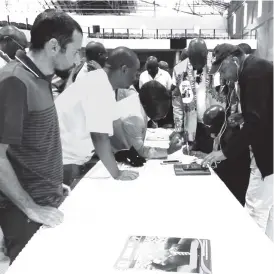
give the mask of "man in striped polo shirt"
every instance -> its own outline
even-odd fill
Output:
[[[62,153],[59,130],[59,124],[51,90],[51,79],[56,70],[66,70],[73,66],[79,56],[79,52],[82,44],[82,30],[78,23],[65,13],[57,10],[46,10],[36,18],[31,31],[31,43],[30,50],[27,55],[19,50],[16,55],[16,61],[12,61],[3,68],[0,75],[0,195],[0,225],[3,230],[6,242],[7,254],[12,262],[24,247],[32,236],[39,228],[41,224],[53,227],[62,222],[63,215],[57,208],[64,199],[62,157]]]

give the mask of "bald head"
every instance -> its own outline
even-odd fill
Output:
[[[11,59],[15,58],[16,51],[19,49],[24,49],[28,46],[28,42],[25,34],[17,28],[15,26],[9,25],[10,26],[5,26],[0,29],[0,49],[6,53]]]
[[[163,61],[160,61],[159,63],[159,67],[164,70],[167,71],[169,70],[169,66],[167,62]]]
[[[86,45],[86,55],[87,61],[92,61],[92,60],[97,62],[103,67],[105,64],[107,57],[107,52],[103,44],[101,43],[92,41]]]
[[[196,38],[192,40],[191,41],[188,48],[188,56],[191,64],[195,70],[201,70],[206,65],[207,59],[208,50],[205,41],[201,38]]]
[[[110,52],[110,53],[107,60],[107,65],[110,69],[115,70],[120,68],[123,66],[127,66],[128,68],[132,68],[136,66],[139,66],[139,60],[135,52],[132,50],[126,47],[118,47],[114,49]]]

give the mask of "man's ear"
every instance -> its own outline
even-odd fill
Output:
[[[51,39],[46,43],[45,48],[48,53],[53,56],[57,54],[60,50],[61,49],[58,41],[56,40],[58,39],[53,38]]]
[[[122,72],[125,74],[126,73],[128,68],[126,67],[128,66],[124,65],[121,67]]]

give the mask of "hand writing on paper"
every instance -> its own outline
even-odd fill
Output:
[[[30,220],[43,225],[50,227],[54,227],[62,223],[64,218],[64,215],[61,211],[56,208],[48,206],[40,206],[36,204],[36,205],[31,208],[27,210],[26,214]]]
[[[137,179],[139,177],[139,173],[135,171],[125,170],[121,170],[119,171],[119,175],[116,179],[115,177],[116,180],[129,181]]]

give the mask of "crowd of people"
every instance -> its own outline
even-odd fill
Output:
[[[140,70],[140,62],[135,52],[127,47],[118,47],[109,52],[99,42],[90,42],[85,48],[85,58],[81,56],[83,33],[80,25],[65,12],[56,10],[44,10],[36,19],[31,30],[31,39],[29,44],[23,33],[11,26],[3,27],[0,32],[0,226],[3,232],[0,240],[6,250],[2,260],[11,264],[41,225],[53,227],[63,222],[63,213],[57,209],[73,187],[73,183],[87,172],[94,156],[98,157],[115,180],[135,180],[139,175],[137,171],[121,170],[117,164],[119,152],[126,151],[126,159],[144,164],[147,159],[164,158],[181,149],[185,143],[189,144],[187,153],[194,154],[200,152],[203,157],[203,165],[212,167],[234,195],[268,236],[273,240],[273,64],[252,54],[250,47],[245,44],[234,46],[230,44],[219,44],[212,53],[208,51],[205,41],[199,38],[193,39],[187,49],[182,50],[181,59],[170,74],[169,65],[153,56],[147,58],[146,69],[140,75],[136,86],[136,76]],[[145,146],[147,126],[160,127],[165,119],[175,126],[168,149]]]

